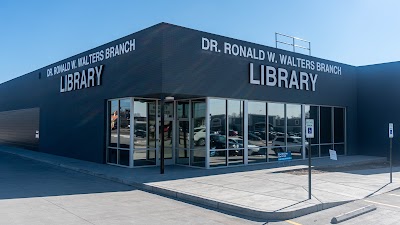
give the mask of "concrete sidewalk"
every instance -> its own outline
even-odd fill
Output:
[[[208,170],[177,166],[167,166],[164,175],[159,174],[159,168],[155,167],[128,169],[104,164],[99,164],[37,152],[12,147],[0,146],[0,152],[13,154],[103,178],[126,184],[154,193],[234,213],[262,219],[275,220],[289,219],[335,206],[355,200],[387,192],[400,187],[400,167],[394,167],[393,183],[389,185],[389,176],[387,168],[357,170],[342,172],[321,172],[312,175],[312,199],[308,201],[308,176],[285,172],[286,170],[307,168],[307,161],[303,160],[281,163],[272,163],[238,167],[224,168]],[[337,161],[333,161],[328,158],[313,159],[313,166],[328,168],[341,166],[384,162],[387,158],[366,156],[343,156]]]

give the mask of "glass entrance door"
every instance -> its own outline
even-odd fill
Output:
[[[164,122],[164,129],[162,132],[161,127],[161,120],[159,120],[159,125],[160,123],[159,130],[160,134],[159,139],[159,149],[161,150],[161,132],[165,133],[164,134],[164,153],[165,165],[169,165],[173,164],[173,159],[174,139],[175,134],[174,129],[174,123],[173,119],[165,119]],[[160,152],[161,155],[161,151]]]
[[[166,102],[164,108],[164,130],[161,130],[161,111],[159,106],[158,109],[158,144],[159,154],[161,154],[161,135],[163,132],[164,136],[164,153],[165,165],[169,165],[174,164],[174,150],[173,152],[175,145],[175,134],[174,107],[174,102]],[[161,157],[159,157],[160,161]]]

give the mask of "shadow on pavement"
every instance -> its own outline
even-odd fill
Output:
[[[1,182],[0,191],[0,199],[9,199],[65,195],[88,194],[95,193],[127,191],[134,190],[134,188],[129,186],[120,184],[113,182],[106,182],[102,179],[76,172],[59,168],[49,165],[31,160],[8,154],[0,153],[0,178]]]

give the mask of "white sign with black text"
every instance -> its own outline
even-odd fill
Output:
[[[389,138],[393,138],[394,134],[393,133],[393,123],[389,123]]]
[[[314,138],[314,120],[312,119],[306,119],[306,138]]]

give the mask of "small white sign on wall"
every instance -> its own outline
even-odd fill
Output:
[[[389,123],[389,138],[393,138],[394,134],[393,133],[393,123]]]
[[[306,138],[314,138],[314,120],[312,119],[306,119]]]
[[[37,139],[39,139],[39,132],[40,131],[36,130],[35,137]]]
[[[337,154],[335,150],[330,149],[329,151],[330,155],[330,159],[333,160],[337,160]]]

